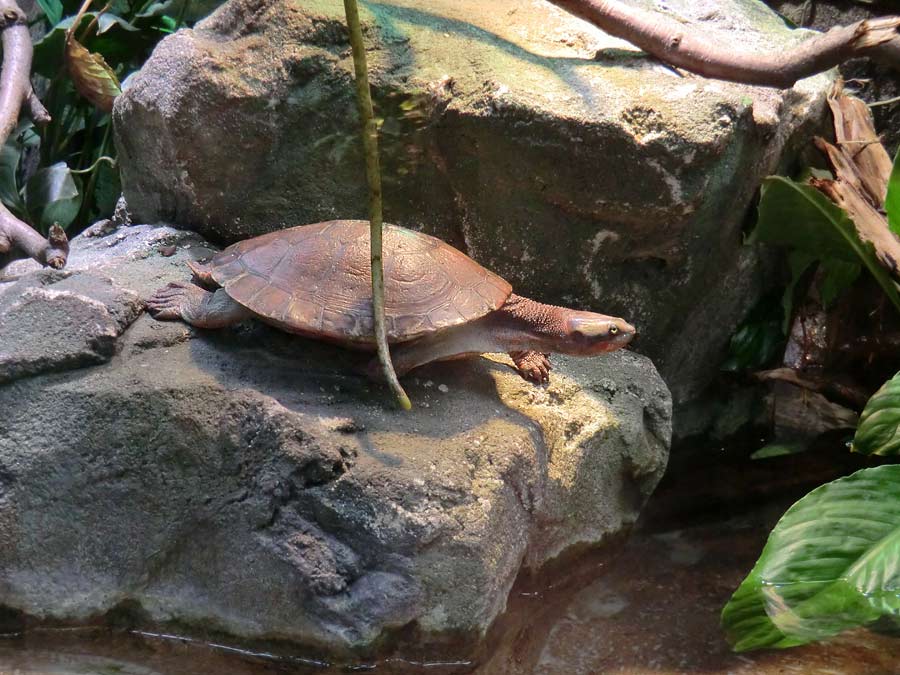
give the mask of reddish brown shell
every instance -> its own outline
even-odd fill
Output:
[[[239,242],[225,249],[197,271],[225,288],[231,297],[268,322],[289,331],[346,342],[372,342],[373,325],[371,303],[370,242],[368,221],[338,220],[291,228]],[[389,341],[399,342],[476,319],[502,306],[511,292],[509,283],[439,239],[392,225],[384,226],[385,313]]]

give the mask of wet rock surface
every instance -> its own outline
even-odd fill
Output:
[[[678,402],[693,398],[715,374],[732,331],[768,281],[756,251],[742,246],[742,227],[761,178],[789,163],[822,117],[829,76],[811,78],[786,91],[742,86],[677,73],[546,2],[511,0],[386,0],[362,8],[373,84],[381,118],[387,218],[397,224],[426,230],[465,250],[529,297],[624,316],[642,330],[641,351],[654,359]],[[366,187],[358,139],[350,53],[340,1],[232,0],[198,26],[164,39],[140,73],[130,79],[114,110],[125,194],[139,222],[173,222],[226,243],[289,225],[366,215]],[[673,0],[664,4],[634,0],[635,4],[699,24],[725,43],[776,50],[805,38],[756,0]]]
[[[503,609],[516,575],[576,549],[605,543],[628,531],[666,467],[672,401],[649,360],[626,351],[591,360],[558,359],[550,387],[534,387],[521,380],[500,356],[426,367],[407,379],[414,412],[396,412],[387,407],[387,394],[354,371],[370,357],[290,336],[251,322],[231,330],[204,333],[180,323],[158,323],[143,313],[117,341],[114,354],[106,364],[47,374],[22,373],[0,387],[0,606],[42,621],[82,622],[109,614],[155,624],[167,622],[252,639],[288,640],[332,652],[367,650],[389,634],[412,630],[422,641],[452,635],[470,644]],[[189,278],[185,260],[206,258],[213,250],[196,235],[167,227],[94,228],[72,242],[68,279],[102,275],[141,299],[169,281]],[[3,290],[2,303],[11,301],[20,281]],[[26,273],[30,263],[21,263],[14,273]]]
[[[900,644],[896,637],[862,629],[851,631],[824,642],[788,649],[733,653],[719,625],[719,611],[757,558],[770,529],[789,504],[810,489],[860,465],[845,449],[835,445],[829,451],[751,462],[736,447],[696,449],[704,455],[691,468],[695,473],[668,475],[649,502],[637,530],[619,555],[599,562],[589,557],[513,587],[506,613],[495,626],[484,654],[470,659],[457,652],[446,659],[421,644],[382,660],[328,661],[308,651],[256,654],[220,640],[185,640],[178,636],[103,630],[89,632],[35,631],[0,639],[0,669],[39,675],[80,675],[108,670],[133,675],[269,675],[277,673],[336,675],[351,672],[373,672],[391,675],[463,675],[592,675],[612,673],[635,675],[784,675],[788,673],[839,673],[843,675],[896,675]]]

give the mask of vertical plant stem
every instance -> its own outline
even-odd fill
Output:
[[[386,379],[396,397],[401,409],[411,410],[411,404],[395,373],[388,348],[384,314],[384,290],[382,242],[382,194],[377,141],[377,127],[374,117],[368,78],[366,57],[358,11],[357,0],[343,0],[353,55],[358,107],[361,120],[369,194],[369,207],[371,254],[371,268],[374,327],[379,359]]]

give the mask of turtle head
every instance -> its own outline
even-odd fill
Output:
[[[589,312],[571,311],[571,315],[566,317],[564,334],[556,350],[567,354],[588,356],[616,350],[628,344],[636,334],[636,328],[620,318]]]

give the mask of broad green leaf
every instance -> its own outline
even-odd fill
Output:
[[[89,52],[76,39],[70,39],[66,47],[66,57],[68,70],[77,91],[93,105],[98,109],[107,112],[111,111],[116,97],[122,92],[118,79],[101,55]]]
[[[892,171],[889,179],[887,195],[885,203],[885,209],[887,213],[890,230],[900,236],[900,150],[899,148],[897,154],[894,160]]]
[[[851,446],[853,451],[864,454],[885,455],[900,455],[900,372],[884,384],[868,401],[860,417],[859,423]]]
[[[873,246],[860,240],[853,224],[846,212],[829,200],[815,188],[778,176],[770,176],[764,181],[759,209],[758,224],[750,240],[785,246],[805,252],[821,260],[834,260],[840,262],[865,266],[876,280],[894,306],[900,311],[900,291],[897,284],[877,260]]]
[[[765,179],[762,188],[757,226],[753,236],[757,241],[784,246],[804,251],[820,259],[833,258],[850,263],[858,262],[858,258],[848,240],[855,237],[852,224],[846,213],[813,187],[779,176],[772,176]]]
[[[62,17],[64,9],[61,0],[38,0],[38,4],[43,11],[50,25],[54,26],[59,23]]]
[[[110,63],[114,64],[144,53],[150,44],[158,38],[141,33],[136,26],[116,15],[104,14],[99,19],[95,35],[91,35],[84,40],[84,46],[91,52],[99,53]],[[33,70],[47,78],[53,78],[64,66],[65,42],[66,32],[76,17],[71,16],[64,19],[34,44]],[[88,12],[82,18],[76,31],[76,37],[80,37],[96,13]]]
[[[736,651],[793,646],[827,638],[853,627],[870,624],[882,617],[900,617],[900,465],[886,465],[861,471],[818,488],[793,505],[773,529],[757,563],[723,609],[721,621]]]
[[[81,196],[77,183],[68,166],[62,161],[51,166],[39,170],[30,178],[25,187],[24,194],[25,205],[32,220],[42,231],[46,231],[56,221],[64,230],[76,217],[81,205]]]

